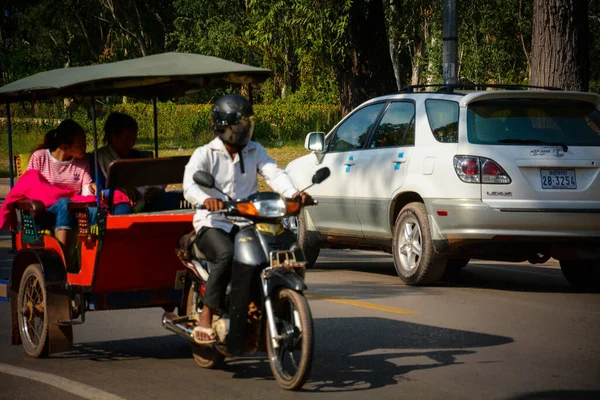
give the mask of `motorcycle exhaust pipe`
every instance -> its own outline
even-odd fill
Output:
[[[162,326],[167,329],[185,338],[194,343],[195,343],[193,332],[193,330],[179,323],[180,322],[187,322],[189,317],[179,317],[173,313],[165,312],[162,317]]]

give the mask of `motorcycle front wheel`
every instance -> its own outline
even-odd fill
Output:
[[[272,372],[281,387],[288,390],[296,390],[303,386],[310,373],[314,351],[314,336],[312,316],[307,300],[302,294],[290,289],[284,288],[272,297],[273,311],[278,338],[274,340],[278,343],[277,349],[273,344],[271,333],[267,326],[267,352]]]

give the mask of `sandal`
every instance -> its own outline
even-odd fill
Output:
[[[215,330],[212,328],[207,328],[199,326],[195,326],[193,330],[194,339],[197,344],[206,345],[216,343],[216,340],[217,336]],[[199,333],[203,333],[207,335],[210,339],[207,339],[203,340],[199,339]]]

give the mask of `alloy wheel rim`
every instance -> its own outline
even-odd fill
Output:
[[[401,227],[401,233],[398,242],[398,247],[397,254],[404,269],[411,272],[418,267],[422,251],[422,245],[423,241],[421,228],[417,220],[413,218],[408,218]]]
[[[296,235],[298,235],[298,230],[299,220],[297,216],[291,216],[283,219],[283,226],[289,229]]]

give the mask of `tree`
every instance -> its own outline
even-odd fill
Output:
[[[172,27],[172,18],[173,20],[171,0],[98,0],[103,7],[108,11],[109,17],[116,29],[119,29],[126,38],[132,37],[136,42],[141,56],[164,52],[167,48],[167,39]]]
[[[339,89],[339,97],[343,113],[347,113],[363,102],[373,97],[393,92],[397,86],[390,56],[386,30],[383,0],[346,0],[342,1],[328,0],[304,0],[304,18],[301,25],[310,38],[309,46],[322,57],[326,57],[334,70]]]
[[[349,23],[345,33],[348,37],[350,45],[346,54],[338,65],[336,73],[340,87],[340,100],[343,113],[346,113],[370,98],[393,92],[397,88],[392,63],[390,59],[382,0],[374,0],[370,1],[353,1],[348,13]]]
[[[531,74],[530,83],[534,85],[559,87],[567,90],[588,90],[590,73],[589,66],[589,42],[588,3],[584,0],[534,0],[531,64]]]

